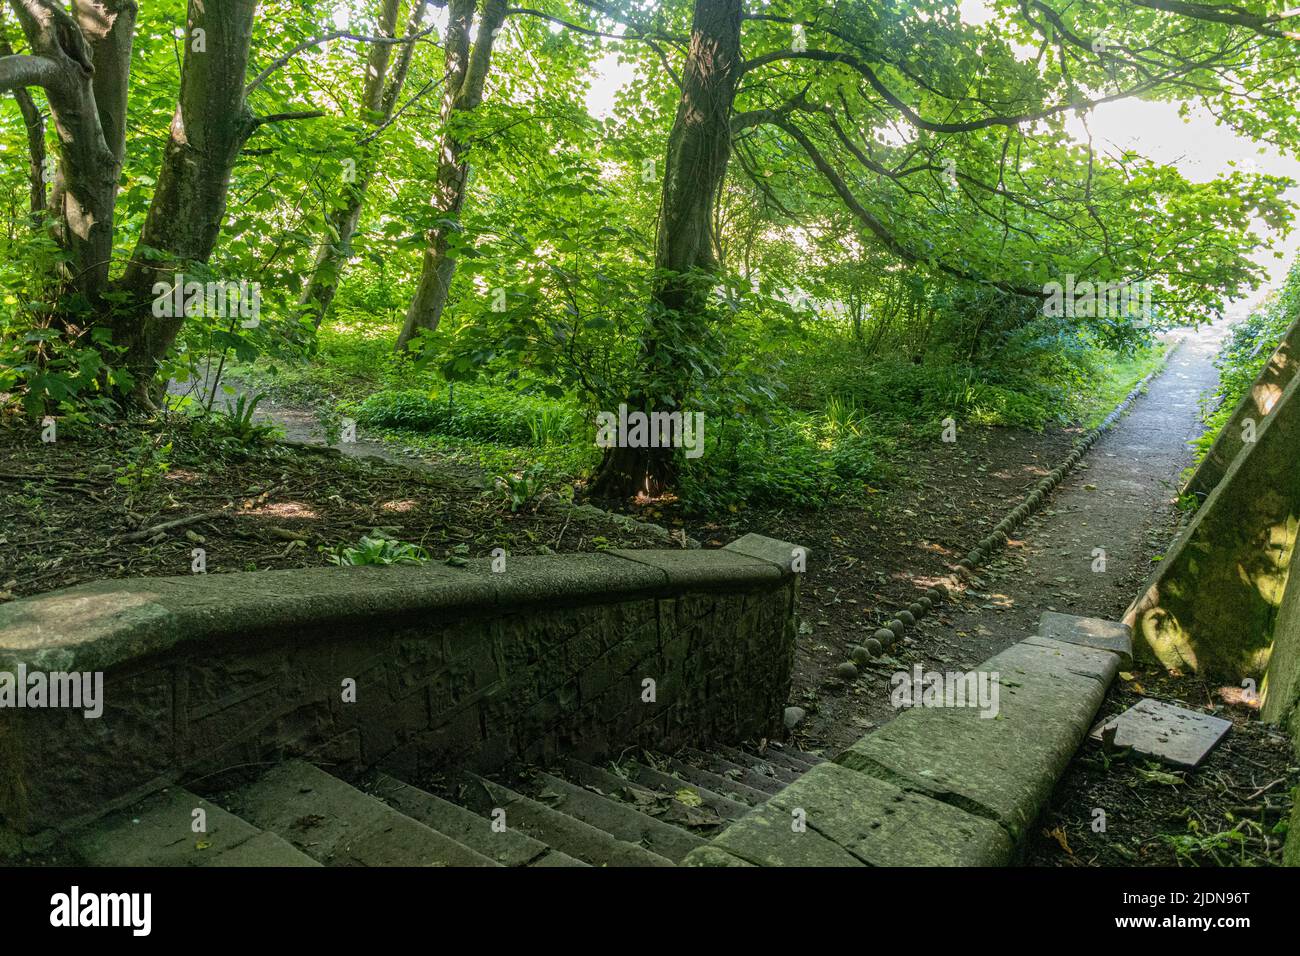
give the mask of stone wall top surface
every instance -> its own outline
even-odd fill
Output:
[[[25,598],[0,606],[0,670],[13,670],[17,665],[50,670],[102,670],[130,659],[164,651],[181,643],[235,636],[415,615],[459,615],[537,604],[609,603],[632,597],[769,584],[792,572],[778,562],[732,549],[582,553],[509,558],[506,572],[493,573],[489,559],[473,559],[460,569],[442,564],[320,568],[104,580]],[[750,534],[741,540],[749,550],[777,555],[790,554],[792,546]]]

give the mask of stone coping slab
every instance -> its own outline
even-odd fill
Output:
[[[770,584],[788,575],[768,561],[724,549],[679,551],[625,551],[510,557],[502,573],[493,573],[490,559],[473,559],[460,569],[441,564],[315,568],[98,581],[0,604],[0,670],[14,671],[21,662],[30,669],[96,671],[136,658],[165,651],[180,643],[278,631],[310,633],[325,626],[417,617],[431,623],[474,612],[543,604],[609,603],[627,599],[729,587]]]
[[[1131,666],[1133,648],[1131,627],[1121,623],[1048,611],[1042,614],[1038,629],[1039,637],[1111,652],[1118,655],[1121,668]]]
[[[1113,626],[1087,628],[1083,644],[1038,635],[1011,646],[982,663],[973,673],[996,682],[997,707],[963,707],[919,706],[907,710],[836,757],[834,763],[818,765],[763,806],[741,818],[685,860],[688,865],[831,866],[884,865],[929,865],[997,866],[1009,864],[1086,735],[1120,665],[1122,648],[1097,648],[1088,641],[1096,634],[1115,635]],[[807,832],[792,830],[792,816],[797,809],[806,814]]]
[[[773,563],[783,572],[792,571],[796,551],[802,551],[805,561],[810,551],[806,548],[800,547],[788,542],[750,533],[725,546],[725,550],[736,552]]]
[[[997,654],[980,665],[980,670],[1053,675],[1059,677],[1069,675],[1109,684],[1119,671],[1120,657],[1114,653],[1070,644],[1048,638],[1031,636]]]
[[[679,589],[706,590],[731,587],[738,584],[780,581],[783,576],[782,572],[770,562],[725,549],[714,550],[651,551],[618,549],[609,552],[638,565],[655,569],[661,573],[669,585]]]
[[[976,866],[1008,861],[1013,849],[1009,835],[996,823],[866,774],[832,763],[823,763],[814,768],[716,838],[708,847],[696,849],[684,860],[685,865],[838,866]],[[736,863],[716,856],[720,851]]]

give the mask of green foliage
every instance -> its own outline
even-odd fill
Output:
[[[724,425],[719,436],[707,441],[704,456],[686,461],[681,494],[685,503],[704,512],[737,511],[746,508],[818,507],[846,495],[863,502],[873,483],[887,481],[892,471],[886,463],[892,442],[855,411],[837,407],[833,416],[784,414],[781,419],[762,423],[740,417]]]
[[[1292,222],[1285,179],[1238,170],[1205,182],[1131,152],[1092,148],[1073,127],[1089,114],[1083,98],[1139,90],[1150,101],[1202,107],[1259,143],[1293,151],[1298,138],[1294,42],[1220,22],[1110,4],[989,0],[991,19],[973,25],[950,0],[774,4],[771,19],[745,20],[741,53],[750,66],[731,113],[781,113],[806,139],[775,123],[737,124],[727,178],[711,201],[717,269],[657,274],[665,150],[678,111],[681,52],[674,44],[609,43],[599,35],[616,29],[600,5],[554,0],[540,17],[516,10],[499,35],[481,106],[443,122],[437,103],[447,73],[442,36],[414,45],[401,110],[379,128],[365,110],[367,44],[303,44],[346,21],[357,34],[376,33],[377,3],[259,3],[248,76],[302,48],[256,87],[248,105],[252,116],[319,111],[312,119],[258,124],[222,192],[212,255],[184,265],[191,279],[258,281],[264,305],[256,327],[206,312],[187,317],[159,374],[195,387],[187,406],[211,409],[231,368],[321,411],[331,434],[342,411],[412,444],[475,457],[490,474],[573,476],[593,463],[592,414],[632,398],[652,407],[705,411],[709,452],[686,465],[684,495],[702,507],[814,505],[886,479],[892,441],[931,434],[949,415],[967,424],[1032,428],[1094,420],[1158,359],[1148,332],[1119,317],[1044,319],[1033,293],[1071,274],[1090,281],[1152,280],[1157,327],[1199,321],[1262,277],[1251,255]],[[137,384],[120,368],[110,329],[140,317],[117,286],[154,202],[177,103],[184,0],[143,3],[133,44],[125,154],[115,215],[109,291],[93,304],[74,289],[67,256],[26,208],[25,123],[11,95],[0,99],[0,408],[80,426],[117,412],[111,402]],[[417,339],[413,357],[391,353],[433,228],[447,227],[457,265],[440,328]],[[297,304],[321,246],[342,239],[331,218],[358,193],[349,162],[369,184],[334,305],[318,333]],[[473,172],[464,204],[451,215],[429,200],[440,188],[437,141],[450,128]],[[270,431],[252,421],[252,404],[198,419],[194,428],[233,449],[256,446]],[[1240,330],[1241,348],[1225,357],[1224,405],[1250,378],[1277,323]],[[638,27],[668,38],[689,33],[695,4],[677,1],[636,6]],[[603,82],[594,65],[614,49],[631,72],[606,116],[593,115],[586,98]],[[791,21],[807,25],[809,44],[840,57],[790,58]],[[1057,37],[1111,37],[1109,56]],[[850,65],[855,59],[871,64],[875,83]],[[163,259],[178,250],[140,249],[140,256]],[[946,133],[920,116],[962,126]]]
[[[509,500],[512,512],[516,512],[522,507],[538,498],[545,485],[544,477],[545,469],[538,463],[519,473],[507,473],[494,478],[494,487]]]
[[[230,449],[247,449],[264,444],[281,434],[281,430],[277,425],[256,423],[255,418],[256,408],[264,396],[259,394],[251,398],[244,394],[239,394],[234,403],[214,412],[197,414],[193,422],[193,430],[195,434]]]
[[[437,399],[424,392],[409,390],[380,391],[369,396],[356,407],[356,419],[361,424],[404,431],[427,432],[516,446],[555,444],[573,439],[576,434],[576,416],[573,411],[551,400],[511,393],[507,390],[454,386]]]
[[[427,553],[421,546],[398,541],[387,535],[381,529],[373,529],[370,535],[361,537],[358,546],[340,546],[328,555],[328,560],[335,565],[345,566],[411,564],[421,564],[430,559]]]
[[[1300,317],[1300,261],[1290,271],[1283,287],[1266,301],[1262,308],[1243,321],[1236,323],[1227,337],[1216,360],[1220,373],[1218,386],[1213,394],[1204,399],[1206,431],[1194,441],[1197,463],[1207,454],[1214,441],[1278,345],[1289,326]]]
[[[171,466],[172,442],[163,443],[161,437],[145,433],[140,436],[134,448],[129,462],[115,470],[115,483],[127,489],[134,494],[146,492],[154,488],[159,480],[167,474]]]
[[[111,418],[114,393],[132,385],[130,374],[110,366],[117,352],[112,346],[110,329],[102,325],[71,333],[60,328],[56,319],[71,312],[84,318],[84,305],[75,299],[61,283],[47,283],[43,277],[56,274],[66,265],[66,256],[45,232],[24,230],[7,238],[0,235],[0,410],[7,404],[19,407],[32,420],[51,413],[64,419],[65,427]]]

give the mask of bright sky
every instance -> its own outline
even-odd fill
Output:
[[[1106,141],[1118,149],[1130,149],[1157,162],[1176,166],[1187,180],[1203,182],[1236,170],[1288,177],[1300,183],[1300,160],[1256,143],[1217,123],[1205,110],[1197,109],[1184,122],[1174,104],[1127,100],[1097,106],[1088,120],[1097,146]],[[1276,250],[1259,249],[1251,258],[1266,269],[1269,278],[1265,288],[1228,308],[1229,316],[1245,315],[1270,287],[1280,285],[1300,251],[1300,228],[1276,243]],[[1069,125],[1077,139],[1087,142],[1081,122],[1073,118]],[[1300,206],[1300,186],[1292,186],[1284,196]],[[1256,232],[1278,238],[1257,221]],[[1275,250],[1282,253],[1281,259],[1275,257]]]

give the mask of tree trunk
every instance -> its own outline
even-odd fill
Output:
[[[367,141],[356,171],[356,180],[349,185],[342,204],[327,215],[328,236],[318,248],[312,272],[300,299],[300,309],[303,315],[310,315],[317,329],[327,314],[337,290],[341,274],[352,254],[352,240],[358,226],[367,191],[375,173],[375,159],[371,145]],[[378,128],[391,120],[407,76],[415,44],[407,43],[402,47],[391,82],[387,81],[392,47],[387,44],[377,44],[371,47],[362,104],[366,121]],[[394,36],[401,0],[384,0],[379,31],[385,36]],[[428,0],[416,0],[410,15],[407,36],[412,37],[419,31]]]
[[[17,88],[12,91],[25,124],[28,144],[29,166],[29,208],[34,226],[39,223],[48,204],[47,190],[44,177],[46,157],[44,115],[26,88]],[[4,25],[0,23],[0,56],[14,56],[14,51],[7,36],[2,31]]]
[[[469,31],[477,0],[451,0],[446,48],[447,87],[443,102],[443,132],[439,148],[434,205],[442,223],[430,231],[418,283],[397,341],[397,350],[404,351],[420,330],[435,331],[440,323],[456,265],[451,249],[451,239],[464,204],[469,168],[465,147],[456,128],[458,116],[471,112],[482,103],[484,85],[490,66],[493,42],[508,10],[504,0],[485,0],[472,53],[470,49]]]
[[[106,137],[96,99],[96,70],[90,45],[72,15],[56,0],[9,0],[33,53],[0,57],[0,91],[39,86],[45,90],[60,143],[61,163],[50,202],[57,219],[57,236],[69,255],[69,285],[94,305],[99,303],[107,284],[112,253],[114,204],[121,163]],[[106,53],[103,69],[112,76],[127,66],[110,62]],[[121,25],[128,34],[134,21],[134,7]],[[118,29],[116,20],[104,32],[111,33]],[[129,36],[124,43],[129,51]]]
[[[256,0],[227,0],[221,3],[189,0],[180,95],[153,200],[137,245],[121,284],[135,299],[135,310],[114,323],[114,342],[127,350],[122,365],[136,378],[135,399],[147,405],[154,397],[158,362],[168,353],[182,325],[183,317],[154,317],[151,310],[155,283],[171,285],[190,263],[206,263],[212,254],[225,214],[231,176],[238,155],[258,123],[247,106],[244,87]]]
[[[673,335],[693,336],[704,331],[710,289],[707,280],[720,267],[714,251],[714,211],[725,177],[731,149],[730,123],[740,62],[741,0],[696,0],[688,55],[682,79],[682,94],[668,143],[656,244],[656,279],[641,345],[641,384],[628,399],[628,409],[650,412],[656,400],[679,407],[686,391],[684,374],[673,360],[672,342],[663,339],[658,320],[665,315],[673,316]],[[622,499],[640,493],[655,496],[674,487],[678,463],[672,448],[610,448],[592,479],[592,494]],[[667,381],[669,394],[662,395]]]

